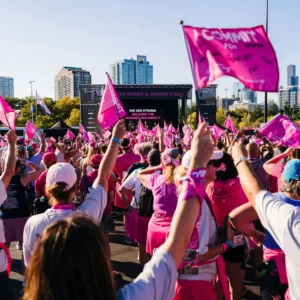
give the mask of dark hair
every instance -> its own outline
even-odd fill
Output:
[[[223,157],[220,159],[213,162],[215,167],[218,168],[223,164],[225,165],[225,170],[216,170],[216,175],[217,179],[222,180],[227,180],[235,178],[238,176],[238,173],[236,168],[234,164],[234,162],[232,158],[228,153],[224,152]]]
[[[95,224],[93,220],[82,213],[75,213],[73,217],[64,219],[56,222],[48,226],[44,231],[36,245],[28,267],[26,272],[27,278],[23,300],[80,300],[84,299],[95,300],[115,300],[112,278],[112,271],[105,257],[103,237],[98,225]]]
[[[158,166],[160,163],[160,154],[159,150],[155,149],[152,149],[149,153],[147,158],[150,166]]]
[[[296,150],[295,148],[292,154],[292,157],[295,159],[300,159],[300,148],[296,148]]]
[[[226,146],[222,143],[224,142],[218,141],[216,145],[216,147],[220,150],[221,150]]]
[[[179,142],[177,145],[176,143],[176,147],[178,150],[180,155],[183,155],[184,153],[182,146]]]

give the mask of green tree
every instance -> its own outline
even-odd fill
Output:
[[[188,115],[187,122],[193,130],[196,130],[197,126],[197,113],[195,112],[191,113],[193,114]]]
[[[285,102],[284,107],[283,105],[283,110],[284,114],[288,115],[286,116],[292,117],[292,109],[288,102]]]
[[[243,117],[241,123],[240,121],[239,126],[241,129],[250,127],[251,123],[251,115],[247,113],[245,113]]]
[[[47,129],[52,127],[57,121],[56,122],[56,118],[52,117],[52,115],[38,115],[36,120],[35,125],[39,128],[43,128]]]
[[[223,126],[224,123],[226,119],[227,118],[223,108],[218,108],[216,114],[216,122],[221,125]]]
[[[69,126],[79,126],[80,120],[80,110],[76,108],[72,109],[72,110],[70,114],[70,116],[67,120],[66,118],[66,124]]]
[[[254,110],[251,114],[251,122],[253,122],[253,123],[257,121],[255,120],[257,120],[264,116],[264,112],[263,111],[259,105],[257,105]]]
[[[278,105],[275,103],[271,104],[273,105],[268,106],[268,112],[267,110],[268,116],[274,116],[278,114],[279,110]]]
[[[194,103],[193,102],[191,106],[187,106],[186,112],[187,110],[187,115],[193,114],[192,113],[197,111],[196,104]]]

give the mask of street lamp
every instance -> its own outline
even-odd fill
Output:
[[[31,85],[31,107],[32,119],[32,123],[34,123],[33,107],[33,89],[32,84],[36,81],[29,81],[29,82]]]
[[[224,89],[226,93],[225,105],[225,109],[226,115],[228,110],[228,106],[227,103],[228,105],[227,100],[227,91],[230,89]]]

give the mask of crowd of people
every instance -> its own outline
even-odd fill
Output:
[[[239,300],[248,292],[244,284],[246,265],[250,259],[254,261],[262,299],[300,299],[300,278],[298,280],[300,237],[300,150],[273,144],[258,132],[248,137],[242,129],[235,135],[229,134],[217,140],[213,137],[206,122],[199,124],[198,129],[192,133],[191,143],[186,143],[180,135],[169,144],[164,141],[166,132],[158,130],[158,136],[145,137],[143,143],[134,134],[126,132],[125,122],[121,119],[115,126],[109,139],[85,142],[80,135],[73,141],[66,140],[62,137],[57,140],[41,135],[40,142],[17,139],[15,132],[9,131],[5,138],[7,144],[1,148],[0,207],[0,299],[10,300],[14,298],[9,282],[12,259],[9,252],[10,242],[18,242],[17,249],[22,249],[25,269],[24,291],[20,297],[25,300],[127,299],[162,300],[214,300],[218,299]],[[117,209],[122,212],[124,225],[124,241],[129,244],[137,243],[139,247],[138,261],[143,267],[142,273],[130,284],[117,291],[115,287],[116,270],[112,270],[109,237],[115,228],[112,212]]]

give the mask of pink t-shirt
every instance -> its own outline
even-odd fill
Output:
[[[178,197],[177,194],[177,189],[175,184],[172,183],[167,185],[165,176],[160,174],[155,173],[148,176],[146,184],[146,188],[152,191],[154,199],[153,208],[155,212],[163,215],[170,216],[174,214],[177,204]]]
[[[118,156],[116,162],[114,170],[118,175],[120,179],[122,179],[129,168],[132,164],[140,161],[140,156],[135,154],[132,152],[127,152],[129,153],[124,153]],[[121,187],[121,185],[118,181],[116,184],[116,191],[114,204],[118,207],[123,209],[126,208],[121,198],[121,196],[119,190]],[[131,199],[132,195],[128,192],[128,199]]]
[[[281,162],[280,163],[274,164],[271,167],[271,172],[270,172],[272,176],[277,177],[278,189],[279,193],[280,192],[283,186],[282,174],[285,166],[285,164]]]
[[[231,211],[236,208],[248,202],[248,200],[242,188],[238,177],[234,179],[232,179],[225,181],[217,180],[211,183],[207,188],[207,194],[211,200],[213,209],[216,219],[218,226],[223,226],[224,222],[225,216],[228,216]]]

